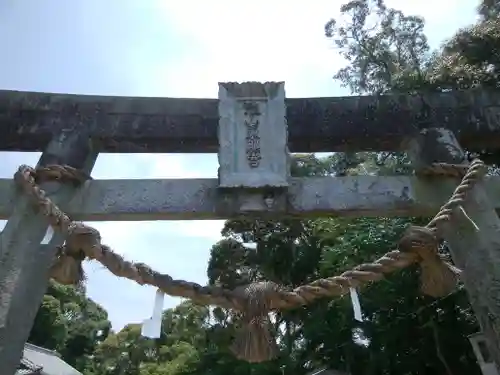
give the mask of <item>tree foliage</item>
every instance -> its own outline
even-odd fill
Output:
[[[109,333],[111,324],[107,318],[107,312],[100,306],[86,297],[85,290],[82,286],[75,287],[58,284],[51,280],[36,317],[28,341],[36,345],[57,351],[62,354],[65,360],[76,368],[83,370],[90,364],[92,356],[96,349]]]
[[[332,39],[342,55],[349,63],[346,67],[342,68],[335,74],[334,78],[340,81],[342,85],[349,88],[353,93],[362,94],[381,94],[398,91],[409,92],[419,92],[426,88],[425,68],[430,59],[428,42],[424,32],[424,20],[417,16],[407,16],[401,11],[387,7],[382,0],[353,0],[341,6],[341,12],[346,21],[342,23],[332,18],[325,26],[325,33],[327,37]]]

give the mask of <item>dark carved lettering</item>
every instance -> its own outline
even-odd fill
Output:
[[[258,116],[262,115],[261,114],[259,108],[258,102],[244,102],[243,104],[245,111],[244,113],[247,118],[245,119],[244,123],[246,127],[246,152],[248,163],[251,168],[256,168],[260,165],[261,157],[260,141],[259,130],[259,121]]]

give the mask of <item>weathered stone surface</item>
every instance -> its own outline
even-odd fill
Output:
[[[59,132],[68,122],[79,123],[80,128],[88,128],[93,139],[102,141],[102,150],[106,152],[151,152],[216,153],[218,149],[217,128],[219,119],[217,99],[189,99],[114,97],[35,93],[10,91],[0,91],[0,150],[42,151],[53,135]],[[500,92],[471,91],[410,96],[405,95],[323,98],[287,99],[287,119],[289,131],[289,148],[291,152],[299,152],[383,150],[400,150],[402,140],[424,128],[441,127],[453,130],[462,146],[470,150],[498,150],[500,142]]]
[[[217,179],[173,179],[157,180],[151,179],[135,180],[99,180],[89,181],[78,191],[68,203],[63,203],[62,207],[75,220],[101,221],[110,220],[115,221],[225,219],[242,214],[239,198],[219,191]],[[319,216],[332,215],[361,216],[433,216],[442,204],[447,200],[458,182],[441,180],[438,185],[429,185],[413,177],[385,177],[357,176],[337,178],[326,177],[312,178],[291,178],[287,202],[285,206],[278,205],[257,213],[271,215]],[[17,197],[12,180],[0,179],[0,219],[7,219],[14,209],[15,201]],[[485,187],[491,201],[500,209],[500,177],[491,177],[486,180]]]
[[[225,188],[259,188],[268,187],[279,188],[288,186],[288,179],[290,175],[289,160],[289,155],[287,147],[287,134],[285,97],[284,82],[267,82],[263,84],[256,82],[245,82],[243,83],[224,83],[219,85],[219,151],[218,155],[219,163],[219,186]]]
[[[11,198],[13,200],[9,220],[0,235],[0,375],[13,375],[20,361],[24,345],[27,340],[37,312],[45,292],[49,277],[48,273],[54,259],[56,247],[63,244],[64,236],[60,233],[54,233],[46,246],[41,245],[48,228],[48,220],[34,210],[27,196],[12,191]],[[89,174],[97,158],[97,153],[93,151],[87,135],[70,132],[59,134],[50,144],[40,159],[39,166],[53,163],[69,165],[80,168]],[[47,182],[41,186],[56,204],[63,204],[69,201],[76,187],[70,185],[61,185],[55,182]]]
[[[489,344],[490,351],[498,369],[500,369],[500,220],[493,207],[496,203],[496,198],[488,194],[487,183],[480,181],[475,184],[473,189],[467,193],[467,198],[463,208],[472,221],[479,227],[479,232],[475,227],[465,216],[457,212],[446,225],[441,228],[444,238],[448,244],[454,261],[459,268],[463,270],[461,277],[467,290],[471,304]],[[408,151],[417,168],[423,167],[433,162],[439,162],[460,164],[464,162],[466,156],[451,131],[444,129],[427,129],[418,134],[408,146]],[[422,179],[423,184],[427,183],[430,189],[441,183],[438,179],[430,178]]]

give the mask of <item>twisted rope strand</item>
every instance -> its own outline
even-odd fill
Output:
[[[106,245],[101,244],[101,236],[97,230],[82,223],[75,223],[51,201],[37,183],[48,180],[69,181],[78,184],[89,178],[73,168],[65,166],[49,166],[35,170],[22,164],[13,179],[32,200],[36,209],[40,210],[48,219],[51,226],[66,235],[66,242],[61,248],[51,271],[51,276],[60,283],[71,284],[79,282],[84,278],[81,262],[86,258],[97,260],[116,276],[125,277],[138,283],[155,286],[167,294],[191,299],[197,303],[207,305],[211,304],[243,311],[245,326],[232,347],[233,352],[240,358],[253,362],[261,362],[273,358],[278,351],[268,332],[267,314],[270,310],[299,307],[320,298],[346,295],[351,287],[356,287],[382,279],[386,274],[418,262],[421,266],[421,288],[423,293],[433,296],[447,295],[455,286],[459,270],[444,260],[438,253],[438,230],[441,224],[450,220],[457,208],[462,208],[467,194],[484,175],[486,170],[485,165],[478,159],[469,166],[437,163],[418,173],[424,175],[442,175],[457,177],[465,175],[452,195],[426,227],[411,226],[401,239],[398,250],[392,250],[373,262],[362,264],[337,276],[317,280],[288,291],[273,282],[253,283],[243,288],[230,290],[212,286],[204,287],[198,284],[181,280],[175,280],[170,276],[153,270],[145,264],[126,261],[123,257],[115,253]]]
[[[358,287],[371,282],[378,281],[384,278],[384,274],[393,272],[397,270],[405,268],[419,261],[419,255],[412,252],[407,253],[396,250],[392,250],[373,262],[359,265],[353,269],[344,272],[340,275],[315,280],[308,284],[302,285],[290,291],[282,290],[275,292],[277,296],[272,302],[271,309],[284,309],[295,308],[312,302],[315,300],[326,297],[342,296],[349,293],[349,287]]]
[[[101,237],[97,230],[80,223],[75,223],[54,204],[36,184],[35,176],[52,171],[50,166],[38,171],[24,165],[19,168],[15,176],[16,182],[34,199],[37,206],[49,219],[53,228],[68,234],[68,239],[61,254],[67,255],[76,247],[80,246],[85,255],[100,262],[115,275],[128,278],[138,283],[155,286],[170,295],[190,298],[200,303],[220,305],[222,307],[241,307],[241,292],[237,297],[233,291],[215,287],[207,287],[181,280],[174,280],[171,276],[157,272],[142,263],[133,263],[125,260],[105,245],[100,245]],[[351,286],[357,286],[382,279],[384,274],[407,267],[423,258],[417,252],[392,250],[373,262],[362,264],[337,276],[317,280],[298,287],[291,291],[273,288],[272,293],[274,297],[269,309],[291,308],[306,304],[318,298],[330,296],[338,296],[346,294]],[[476,159],[469,167],[458,165],[448,165],[440,163],[432,166],[438,173],[456,177],[459,173],[467,172],[448,202],[443,205],[438,213],[426,227],[434,232],[439,224],[448,220],[457,206],[463,204],[467,193],[484,174],[484,164]],[[57,166],[57,171],[64,172],[64,167]],[[91,243],[90,247],[81,245],[86,242]],[[90,237],[86,240],[81,240],[85,236]],[[432,173],[428,169],[426,174]]]
[[[410,227],[405,234],[399,244],[400,250],[392,250],[373,262],[362,264],[337,276],[316,280],[310,283],[298,287],[291,291],[282,290],[272,293],[277,294],[272,304],[272,309],[279,309],[299,307],[319,298],[345,295],[349,292],[349,288],[358,286],[383,279],[384,274],[405,268],[416,262],[420,262],[422,267],[427,269],[426,275],[422,279],[422,291],[426,294],[433,296],[447,295],[456,284],[456,277],[461,271],[437,255],[438,242],[437,235],[438,227],[449,220],[457,207],[462,207],[465,202],[467,193],[474,187],[475,183],[483,178],[487,168],[481,160],[475,159],[469,166],[453,164],[436,163],[417,174],[424,175],[438,175],[450,177],[464,176],[448,201],[443,205],[435,216],[424,228],[418,227]],[[431,272],[441,266],[441,272]],[[438,280],[433,280],[436,276]]]
[[[73,222],[64,212],[60,210],[37,184],[36,179],[46,180],[53,176],[59,176],[55,173],[66,170],[57,166],[56,168],[48,167],[36,170],[26,165],[21,165],[15,175],[14,180],[33,201],[36,209],[40,210],[49,220],[50,225],[67,236],[66,242],[59,250],[59,255],[52,269],[51,276],[57,281],[64,284],[74,284],[80,282],[84,277],[79,263],[87,257],[98,261],[112,273],[117,276],[127,278],[142,285],[147,284],[158,288],[168,295],[192,299],[196,302],[204,305],[213,304],[228,308],[233,308],[241,305],[240,298],[232,291],[214,286],[202,286],[196,283],[173,279],[169,274],[162,274],[141,263],[134,263],[126,260],[121,256],[112,251],[109,246],[101,244],[101,237],[99,231],[82,223]],[[81,182],[80,177],[71,171],[63,176],[75,182]]]
[[[485,165],[480,159],[475,159],[466,171],[464,166],[456,165],[450,165],[445,168],[443,164],[439,164],[439,171],[442,173],[447,172],[447,176],[456,176],[460,173],[466,172],[460,184],[459,184],[450,198],[440,209],[433,219],[428,223],[427,227],[433,231],[437,231],[440,225],[450,220],[454,210],[460,207],[462,212],[465,201],[467,193],[471,190],[476,183],[483,178],[487,170]],[[477,226],[469,217],[469,221],[477,228]],[[432,169],[433,165],[428,169]]]

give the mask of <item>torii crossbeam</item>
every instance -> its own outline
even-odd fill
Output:
[[[64,164],[89,175],[99,152],[198,153],[219,153],[219,179],[169,180],[116,180],[88,181],[78,187],[62,181],[39,181],[40,185],[52,202],[77,220],[128,220],[221,219],[247,215],[270,217],[336,215],[367,216],[410,215],[433,215],[446,200],[457,184],[456,178],[439,179],[411,176],[384,177],[362,176],[354,177],[294,178],[290,176],[289,152],[352,151],[408,151],[417,168],[435,163],[464,164],[466,159],[460,145],[470,150],[498,150],[500,143],[500,94],[474,91],[408,96],[400,95],[369,97],[285,99],[284,83],[268,82],[264,83],[223,83],[219,85],[219,99],[178,99],[106,97],[0,91],[0,151],[43,151],[38,167]],[[63,244],[66,238],[62,233],[55,233],[48,246],[40,245],[49,224],[10,180],[0,180],[0,218],[10,219],[0,237],[0,375],[12,375],[20,356],[45,290],[56,247]],[[464,206],[473,221],[479,225],[480,233],[458,219],[453,231],[445,231],[456,264],[463,269],[464,281],[496,362],[500,366],[500,330],[495,319],[500,319],[500,290],[497,286],[500,279],[500,220],[495,212],[500,192],[498,177],[476,183]]]

